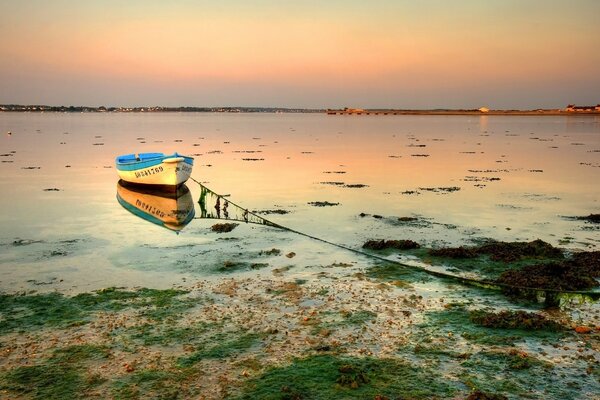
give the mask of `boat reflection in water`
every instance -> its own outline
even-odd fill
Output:
[[[195,213],[193,199],[188,187],[184,184],[178,187],[176,192],[156,190],[152,188],[129,184],[121,180],[117,183],[117,200],[122,206],[133,214],[145,220],[174,231],[179,231],[185,227],[194,217]]]

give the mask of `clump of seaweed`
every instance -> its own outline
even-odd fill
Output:
[[[469,315],[470,321],[477,325],[488,328],[511,329],[538,330],[559,331],[564,329],[563,326],[539,314],[521,311],[504,310],[496,313],[484,310],[472,310]]]
[[[402,250],[417,249],[421,247],[418,243],[411,240],[369,240],[363,244],[363,248],[371,250],[397,249]]]
[[[586,290],[598,286],[598,282],[596,278],[600,277],[600,251],[578,253],[569,259],[559,262],[544,263],[524,266],[521,269],[504,271],[496,281],[506,285],[525,287],[542,288],[565,291]]]
[[[461,246],[456,248],[450,248],[430,249],[428,253],[433,256],[440,257],[459,259],[466,258],[474,258],[478,256],[478,251],[474,248]]]
[[[221,233],[225,233],[230,232],[238,226],[238,224],[236,223],[217,223],[210,228],[214,232]]]
[[[538,239],[530,242],[509,242],[489,241],[479,246],[451,248],[431,249],[428,253],[433,256],[453,258],[474,258],[480,255],[488,255],[492,261],[511,262],[518,261],[524,258],[555,258],[562,259],[563,255],[562,251],[543,241]]]
[[[600,223],[600,214],[591,214],[587,216],[579,216],[575,218],[579,220],[584,220],[588,222],[596,223]]]
[[[497,261],[510,262],[519,260],[526,257],[533,258],[562,258],[563,254],[561,250],[541,240],[538,239],[530,242],[500,242],[492,241],[477,247],[477,252],[481,254],[488,254],[492,260]]]
[[[336,206],[340,204],[338,203],[334,203],[326,201],[313,201],[315,202],[310,202],[307,204],[317,207]]]
[[[418,218],[414,217],[398,217],[398,221],[401,222],[413,222],[418,221]]]

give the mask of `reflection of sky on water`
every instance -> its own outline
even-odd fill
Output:
[[[81,264],[116,269],[121,273],[130,264],[173,266],[166,250],[160,257],[145,247],[173,248],[186,245],[204,246],[213,253],[200,257],[203,264],[234,251],[245,252],[293,244],[311,249],[312,255],[303,260],[308,264],[331,263],[331,251],[266,227],[239,226],[232,234],[241,240],[224,246],[221,236],[210,233],[211,220],[193,220],[179,236],[130,215],[115,200],[116,173],[113,164],[114,156],[135,151],[158,151],[197,154],[192,176],[248,210],[286,209],[290,213],[267,215],[269,220],[337,242],[359,247],[366,238],[411,238],[425,245],[468,244],[472,238],[489,237],[504,240],[529,240],[540,238],[555,245],[566,236],[572,238],[566,246],[582,249],[600,245],[597,228],[561,217],[599,212],[600,138],[600,121],[595,117],[458,117],[404,116],[372,117],[278,114],[0,114],[0,162],[0,178],[3,195],[0,199],[0,241],[6,250],[0,258],[2,268],[24,267],[24,271],[60,271],[67,267],[81,271]],[[15,239],[42,240],[50,253],[62,240],[86,239],[63,256],[34,257],[40,245],[12,246]],[[396,219],[402,216],[421,216],[420,224],[400,224]],[[188,183],[195,204],[201,195],[197,184]],[[340,206],[314,207],[306,203],[326,200]],[[179,264],[194,264],[178,251]],[[382,215],[383,219],[357,216],[361,213]],[[368,185],[361,188],[346,187],[357,184]]]

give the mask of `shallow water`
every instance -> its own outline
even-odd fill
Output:
[[[296,252],[295,264],[306,266],[327,265],[337,262],[369,264],[355,255],[272,227],[240,224],[232,233],[218,234],[209,230],[216,221],[196,218],[177,233],[134,216],[116,201],[117,179],[114,157],[129,152],[172,151],[195,156],[194,178],[248,210],[286,210],[290,213],[262,215],[279,224],[358,249],[366,239],[398,238],[415,240],[425,246],[459,245],[483,238],[514,241],[539,239],[571,249],[597,249],[600,244],[600,231],[594,225],[568,218],[600,212],[600,119],[596,117],[392,116],[365,117],[312,114],[234,114],[184,113],[118,114],[0,113],[0,185],[2,189],[0,223],[0,291],[60,289],[79,292],[109,286],[166,286],[190,276],[208,278],[216,274],[215,266],[233,258],[256,262],[259,252],[276,247],[285,253]],[[198,185],[191,181],[187,183],[194,201],[196,217],[200,217]],[[272,257],[267,262],[274,267],[286,266],[289,259]],[[419,217],[418,223],[398,223],[397,217]],[[309,202],[325,201],[339,205],[315,208]],[[242,270],[235,274],[258,274],[262,271]]]
[[[599,226],[572,217],[599,213],[600,119],[591,117],[458,117],[395,116],[365,117],[294,114],[0,114],[0,185],[2,189],[0,223],[0,393],[18,398],[65,397],[65,393],[101,398],[149,397],[258,398],[278,398],[298,390],[302,398],[432,398],[465,398],[476,388],[510,398],[589,399],[598,393],[600,307],[577,296],[557,309],[409,269],[272,226],[253,223],[265,218],[277,224],[358,250],[368,239],[411,239],[426,247],[473,244],[485,238],[509,241],[540,239],[570,250],[597,250],[600,243]],[[177,200],[119,186],[113,158],[119,154],[149,151],[178,152],[196,156],[193,177],[224,198],[203,190],[191,179]],[[470,311],[532,311],[561,325],[561,331],[483,327],[470,320]],[[420,249],[402,252],[380,251],[378,256],[448,272],[448,265],[427,265],[427,251]],[[166,211],[167,227],[136,216],[136,206]],[[238,224],[231,232],[214,232],[211,226],[228,221],[207,218],[226,214]],[[368,377],[347,388],[348,365]],[[461,271],[475,275],[498,266],[479,258],[477,268]],[[68,356],[74,363],[61,363]]]

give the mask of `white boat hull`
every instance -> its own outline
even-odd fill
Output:
[[[118,170],[118,174],[121,179],[129,183],[149,185],[158,185],[177,186],[182,184],[187,181],[191,174],[192,170],[192,165],[187,163],[183,157],[175,157],[165,159],[159,164],[150,167],[132,170]]]

